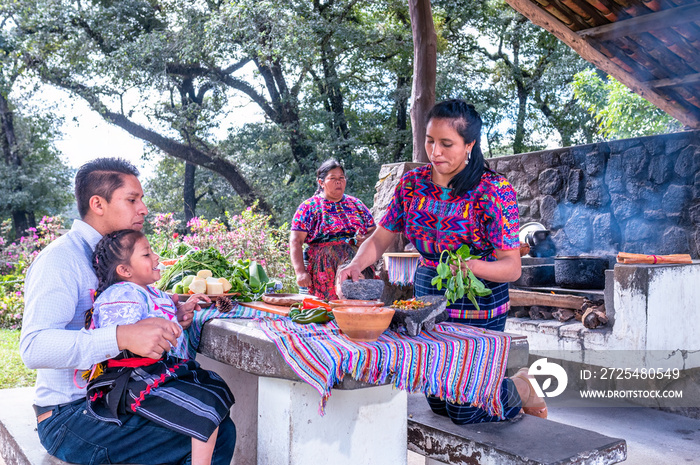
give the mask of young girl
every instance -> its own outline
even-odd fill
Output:
[[[152,286],[160,277],[158,257],[152,250],[144,234],[133,230],[120,230],[104,236],[97,245],[93,257],[93,263],[99,282],[93,307],[86,315],[86,327],[101,327],[129,324],[148,318],[163,318],[170,322],[169,328],[177,338],[177,345],[157,359],[139,357],[127,351],[93,368],[87,388],[88,408],[92,414],[101,420],[121,424],[120,416],[133,413],[192,438],[192,464],[210,464],[220,423],[225,418],[234,402],[233,396],[225,382],[215,373],[202,369],[197,362],[176,357],[184,338],[183,330],[178,322],[176,306],[168,295]],[[196,302],[205,296],[196,293],[187,302]]]

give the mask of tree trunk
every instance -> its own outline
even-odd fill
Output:
[[[273,113],[266,112],[273,122],[277,124],[287,136],[294,160],[297,164],[302,175],[315,172],[316,167],[316,161],[313,157],[314,150],[306,137],[302,132],[298,108],[298,97],[296,93],[290,93],[279,63],[271,60],[268,65],[257,59],[253,60],[265,82],[266,88],[270,96]]]
[[[411,117],[413,134],[413,162],[429,162],[424,146],[426,128],[425,117],[435,102],[435,92],[437,57],[436,52],[437,40],[429,0],[409,0],[409,12],[411,20],[414,49],[414,67],[412,93]]]
[[[195,179],[196,165],[185,161],[185,170],[183,192],[184,207],[185,225],[195,216],[196,206],[195,183]]]
[[[0,120],[2,124],[3,137],[2,144],[5,160],[5,164],[8,166],[21,166],[21,161],[16,151],[16,138],[14,128],[13,114],[10,109],[9,104],[4,95],[0,91]]]
[[[325,86],[332,113],[334,130],[339,138],[345,140],[349,138],[349,130],[344,112],[344,101],[336,68],[335,60],[330,45],[325,42],[321,45],[322,57],[322,63],[324,74]]]
[[[526,151],[524,143],[525,121],[526,117],[528,93],[524,87],[519,83],[517,83],[518,109],[515,134],[513,142],[513,150],[515,155]]]
[[[410,78],[403,76],[398,76],[397,81],[395,101],[396,123],[397,135],[392,158],[395,163],[401,161],[404,149],[406,145],[401,135],[407,130],[408,116],[408,98],[403,90],[408,84]]]
[[[15,239],[27,234],[27,229],[32,227],[30,220],[33,214],[23,209],[19,210],[12,210],[12,217],[15,234]]]
[[[4,95],[0,92],[0,121],[2,128],[3,139],[1,143],[5,160],[5,164],[8,169],[19,168],[22,164],[22,158],[17,148],[17,141],[14,126],[14,118],[13,113],[7,100]],[[15,237],[18,238],[26,234],[27,229],[35,226],[34,213],[13,205],[11,213]],[[15,179],[16,183],[13,190],[16,192],[22,192],[22,185]]]

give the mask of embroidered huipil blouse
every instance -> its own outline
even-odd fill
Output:
[[[327,200],[318,194],[304,201],[298,208],[291,223],[291,230],[306,232],[305,243],[312,244],[345,240],[346,241],[354,237],[356,233],[364,235],[370,227],[375,226],[374,220],[369,210],[362,201],[352,196],[346,195],[339,201],[335,202]]]
[[[455,196],[452,189],[439,186],[431,181],[432,165],[428,164],[407,172],[400,181],[386,213],[380,222],[381,226],[392,232],[402,232],[422,256],[416,279],[416,295],[424,295],[419,292],[419,286],[430,286],[430,280],[435,274],[434,268],[443,250],[456,250],[464,244],[469,245],[472,255],[482,256],[485,261],[496,261],[495,249],[510,250],[519,248],[519,215],[515,191],[504,177],[489,170],[485,171],[478,185],[473,189],[460,196]],[[449,306],[448,311],[453,318],[489,318],[508,312],[508,283],[482,282],[493,291],[492,296],[478,297],[479,311],[465,298]],[[418,276],[426,266],[432,269],[419,283]],[[433,288],[429,293],[442,293]]]
[[[166,293],[152,286],[142,287],[136,284],[124,281],[111,285],[97,297],[94,303],[93,321],[97,328],[110,326],[132,324],[146,318],[155,317],[163,318],[178,324],[177,317],[177,310],[173,301]],[[188,358],[184,344],[185,333],[183,331],[178,338],[178,345],[170,352],[175,356],[181,358]]]

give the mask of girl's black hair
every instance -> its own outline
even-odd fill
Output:
[[[335,159],[331,158],[323,162],[320,166],[316,171],[316,179],[321,181],[325,179],[329,172],[334,169],[339,168],[343,171],[343,174],[345,174],[345,170],[343,166],[340,162]],[[319,194],[322,190],[319,184],[314,195]]]
[[[452,178],[449,184],[456,196],[460,196],[472,189],[479,183],[486,168],[485,161],[480,145],[482,120],[474,106],[461,99],[452,99],[435,104],[429,112],[426,118],[426,125],[433,119],[440,119],[449,120],[452,126],[467,144],[474,142],[468,162],[465,168]]]
[[[96,297],[111,285],[123,280],[117,273],[116,269],[121,264],[128,264],[136,242],[145,236],[142,232],[130,229],[123,229],[105,235],[98,243],[93,254],[92,264],[98,279],[98,286],[95,297]]]

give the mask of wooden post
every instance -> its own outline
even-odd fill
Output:
[[[410,113],[411,117],[413,138],[413,162],[429,162],[424,146],[426,126],[425,117],[435,102],[435,91],[437,58],[436,44],[437,40],[431,10],[430,0],[409,0],[409,8],[414,46],[414,66],[412,92],[412,100]]]

